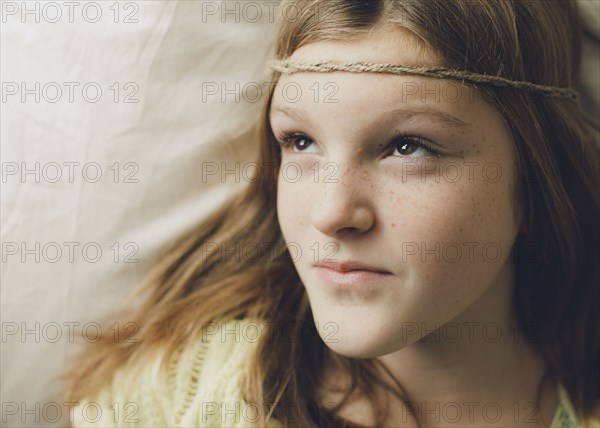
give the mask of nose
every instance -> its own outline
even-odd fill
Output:
[[[316,183],[320,190],[316,192],[310,219],[313,226],[322,233],[332,237],[338,237],[349,233],[360,234],[366,232],[372,228],[375,222],[375,214],[372,208],[368,189],[363,188],[368,184],[356,168],[347,168],[344,172],[338,175],[332,180]]]

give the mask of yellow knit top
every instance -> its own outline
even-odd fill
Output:
[[[133,380],[134,372],[126,365],[115,372],[114,376],[94,399],[85,399],[73,408],[72,423],[75,428],[95,427],[249,427],[258,420],[257,416],[262,410],[266,413],[270,409],[261,409],[244,401],[241,392],[242,379],[251,354],[259,339],[256,333],[260,331],[260,323],[246,319],[215,323],[216,329],[211,329],[211,334],[196,338],[179,349],[169,363],[166,390],[162,390],[159,381],[160,357],[141,369],[140,376]],[[559,403],[550,428],[575,428],[600,426],[600,421],[596,420],[585,423],[578,421],[565,388],[558,386]],[[273,421],[269,427],[282,427],[281,423]]]

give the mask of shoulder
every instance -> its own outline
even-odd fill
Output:
[[[190,338],[172,355],[167,365],[166,378],[159,370],[165,354],[160,354],[141,367],[131,367],[130,363],[118,369],[102,391],[93,399],[82,400],[73,408],[72,421],[74,427],[112,427],[217,426],[246,426],[241,416],[243,411],[242,383],[245,372],[262,334],[263,322],[245,318],[207,323],[202,327],[202,332]],[[229,419],[223,421],[224,407],[228,411],[226,415]]]

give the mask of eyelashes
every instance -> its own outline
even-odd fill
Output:
[[[405,132],[393,138],[385,148],[385,152],[398,157],[442,157],[441,153],[433,148],[429,142],[421,137],[409,134]],[[277,142],[281,146],[283,150],[291,150],[297,153],[307,152],[314,143],[313,139],[306,135],[300,132],[283,132],[276,137]],[[419,151],[426,152],[420,156],[411,156]],[[398,150],[398,155],[393,154]]]
[[[304,141],[304,145],[309,145],[307,144],[313,143],[312,139],[304,134],[296,132],[284,132],[276,138],[281,147],[285,149],[289,148],[297,142]]]
[[[403,133],[392,140],[389,146],[390,149],[399,149],[405,152],[400,155],[408,157],[420,149],[423,151],[427,152],[427,156],[422,157],[441,157],[441,154],[433,148],[431,144],[424,139],[418,136],[412,136],[407,133]]]

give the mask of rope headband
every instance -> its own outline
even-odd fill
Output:
[[[287,59],[270,61],[269,65],[273,70],[285,74],[291,74],[299,72],[333,72],[340,71],[358,73],[370,72],[401,75],[405,74],[426,76],[436,78],[447,78],[461,80],[476,83],[484,83],[500,87],[508,87],[541,94],[548,97],[565,98],[575,100],[579,99],[579,92],[569,87],[561,87],[540,85],[525,81],[516,81],[497,76],[467,72],[468,71],[452,70],[440,67],[419,67],[391,64],[382,64],[363,62],[342,63],[331,61],[306,62]]]

